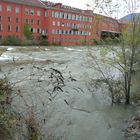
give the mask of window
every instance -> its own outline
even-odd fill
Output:
[[[55,17],[55,12],[53,10],[52,15],[52,17]]]
[[[58,18],[59,14],[58,12],[55,12],[55,18]]]
[[[41,16],[41,13],[39,9],[37,12],[37,16]],[[45,11],[45,13],[46,13],[46,12]]]
[[[34,11],[35,10],[31,9],[30,14],[33,15],[34,15]]]
[[[33,29],[33,33],[37,32],[36,31],[34,27]]]
[[[62,22],[61,26],[65,26],[64,22],[63,24]]]
[[[33,33],[33,29],[32,27],[30,31]]]
[[[40,27],[39,29],[39,33],[42,33],[42,31]]]
[[[60,26],[60,22],[58,20],[57,25],[58,26]]]
[[[8,32],[12,31],[11,30],[11,27],[9,23],[8,25]]]
[[[11,6],[8,5],[7,8],[7,12],[10,12],[11,10]]]
[[[17,17],[16,19],[16,23],[19,23],[19,19]]]
[[[72,15],[72,20],[75,20],[75,15]]]
[[[25,19],[25,23],[29,23],[29,20],[27,19]]]
[[[16,26],[16,32],[19,32],[19,26]]]
[[[37,20],[37,25],[40,25],[40,20]]]
[[[77,16],[76,14],[76,20],[80,19],[79,18],[78,14]]]
[[[68,14],[68,19],[71,19],[71,14]]]
[[[11,18],[9,17],[7,19],[9,23],[11,20]]]
[[[47,17],[48,16],[48,12],[46,10],[45,12],[45,16]]]
[[[29,13],[29,11],[26,7],[25,12],[25,14],[28,15]]]
[[[89,18],[89,22],[92,22],[92,18]]]
[[[18,13],[19,13],[19,9],[20,8],[16,7],[15,12]]]
[[[66,30],[63,30],[63,34],[66,34]]]
[[[53,21],[52,25],[55,26],[55,21]]]
[[[52,33],[53,34],[55,34],[55,30],[53,28]]]
[[[59,34],[59,30],[56,30],[56,34]]]
[[[59,34],[61,34],[61,30],[59,30]]]
[[[34,24],[34,20],[32,18],[31,20],[31,24]]]
[[[2,11],[2,5],[0,5],[0,11]]]
[[[61,12],[60,11],[59,17],[62,18],[63,17],[63,13]]]
[[[64,19],[67,19],[67,13],[64,13]]]
[[[37,32],[38,33],[40,33],[40,29],[38,27]]]

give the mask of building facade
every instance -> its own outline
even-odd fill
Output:
[[[45,12],[45,5],[42,3],[38,1],[34,0],[34,1],[29,0],[29,2],[25,2],[24,0],[3,0],[0,3],[0,38],[3,38],[11,36],[15,36],[20,38],[24,38],[24,29],[26,24],[30,25],[30,31],[32,32],[33,36],[33,37],[37,37],[41,35],[45,28],[45,20],[44,16]]]
[[[47,1],[33,0],[1,0],[0,3],[0,39],[5,38],[11,36],[15,36],[20,38],[23,39],[25,38],[25,26],[29,24],[30,32],[32,33],[32,37],[38,39],[43,38],[47,40],[50,44],[67,45],[80,45],[89,44],[89,45],[93,43],[94,39],[100,39],[104,36],[103,33],[110,32],[119,33],[119,23],[114,19],[110,19],[110,18],[93,14],[93,12],[89,10],[83,10],[63,5],[60,3],[52,3]],[[100,17],[100,19],[98,18],[96,17]]]
[[[93,20],[93,16],[92,11],[81,10],[67,6],[65,6],[60,3],[54,4],[53,5],[46,2],[47,10],[47,17],[46,21],[47,25],[47,31],[49,35],[48,38],[49,42],[53,44],[68,45],[73,45],[88,44],[92,44],[93,42]]]
[[[96,40],[99,40],[104,39],[108,37],[115,38],[115,37],[119,37],[121,33],[121,28],[120,24],[121,24],[118,20],[105,16],[97,14],[94,14],[93,24],[94,26],[93,32],[95,41]]]

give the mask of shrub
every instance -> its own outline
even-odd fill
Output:
[[[47,46],[50,45],[47,39],[43,39],[39,41],[38,44],[43,46]]]
[[[140,94],[133,94],[132,98],[133,102],[137,102],[136,103],[140,101]]]
[[[22,45],[22,43],[21,39],[18,38],[14,36],[10,37],[8,37],[2,40],[2,45]]]
[[[12,125],[11,123],[14,119],[13,115],[11,115],[11,101],[10,97],[11,93],[11,88],[6,78],[2,79],[0,79],[0,140],[11,140],[11,129]]]

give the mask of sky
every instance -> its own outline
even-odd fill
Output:
[[[87,9],[86,4],[91,0],[49,0],[50,2],[54,2],[58,3],[59,2],[64,4],[65,5],[71,6],[77,8],[79,8],[85,10]]]
[[[46,0],[48,1],[57,3],[61,3],[65,5],[71,6],[77,8],[85,10],[89,9],[86,5],[86,4],[90,4],[92,0]],[[113,3],[115,3],[119,2],[120,4],[119,9],[121,10],[117,10],[119,11],[115,13],[109,16],[111,16],[111,17],[119,19],[120,18],[128,14],[130,14],[126,12],[125,8],[122,3],[122,0],[113,0]],[[132,0],[133,1],[138,1],[137,4],[138,6],[139,4],[139,7],[136,9],[140,9],[140,4],[140,0]],[[96,13],[99,13],[97,10]],[[130,0],[126,0],[126,1],[130,1]],[[138,11],[139,13],[140,11],[140,10]],[[131,3],[130,6],[131,8]]]
[[[90,4],[92,0],[46,0],[51,2],[59,3],[59,2],[65,5],[71,6],[77,8],[85,10],[89,9],[90,8],[86,6],[86,4]],[[120,17],[122,17],[121,14]],[[115,15],[114,17],[116,17]],[[114,1],[115,1],[116,0],[114,0]],[[98,12],[97,11],[97,13],[98,13]],[[113,16],[112,15],[112,17],[113,17]],[[45,0],[44,0],[44,1],[45,1]]]

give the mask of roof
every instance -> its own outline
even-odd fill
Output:
[[[44,8],[46,7],[44,3],[39,0],[0,0],[4,2],[8,2],[15,3],[25,5],[34,6]]]
[[[64,5],[61,3],[56,3],[48,1],[41,1],[46,5],[46,9],[60,10],[63,11],[74,13],[78,13],[82,14],[80,13],[87,15],[91,15],[94,13],[90,10],[84,10],[77,8],[66,5]]]

